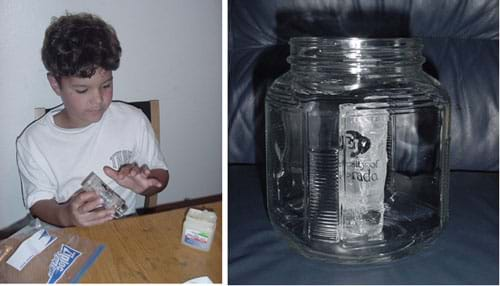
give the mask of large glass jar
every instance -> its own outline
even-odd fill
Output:
[[[421,52],[423,45],[420,40],[407,38],[381,39],[300,37],[291,39],[290,70],[274,81],[266,97],[266,141],[267,195],[268,211],[272,224],[283,233],[301,253],[307,256],[342,263],[368,263],[394,260],[429,244],[442,230],[448,219],[449,144],[450,108],[448,97],[438,81],[421,70],[424,59]]]

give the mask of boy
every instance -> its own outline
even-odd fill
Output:
[[[147,196],[157,193],[164,189],[168,183],[169,175],[166,164],[155,139],[152,127],[142,111],[126,104],[112,101],[113,93],[113,81],[112,72],[119,67],[121,48],[114,29],[97,16],[84,13],[72,15],[68,14],[54,20],[46,30],[42,51],[42,60],[48,72],[47,77],[51,88],[61,98],[63,105],[50,111],[43,117],[26,128],[17,140],[17,153],[19,170],[22,184],[24,203],[33,215],[51,224],[62,226],[88,226],[102,223],[113,219],[114,210],[102,208],[103,201],[96,192],[80,191],[81,183],[88,174],[93,171],[125,200],[129,210],[124,214],[129,215],[135,211],[136,194]]]

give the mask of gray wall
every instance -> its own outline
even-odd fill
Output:
[[[60,100],[49,87],[40,55],[44,32],[52,16],[58,16],[68,12],[90,12],[99,15],[116,29],[123,48],[121,66],[114,74],[114,99],[129,101],[153,99],[160,99],[161,125],[161,148],[166,157],[170,170],[171,180],[167,189],[159,195],[159,204],[222,193],[221,147],[222,51],[222,12],[221,2],[217,0],[141,0],[103,1],[95,0],[79,1],[47,0],[43,1],[15,0],[0,0],[0,94],[2,101],[0,105],[0,157],[2,161],[0,167],[0,229],[7,226],[24,217],[27,212],[23,205],[15,157],[15,140],[25,126],[33,120],[33,107],[46,107],[59,104]]]

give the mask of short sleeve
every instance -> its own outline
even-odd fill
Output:
[[[22,143],[19,138],[16,143],[16,155],[22,190],[23,199],[25,207],[29,210],[37,201],[44,200],[55,199],[57,187],[53,180],[51,180],[48,172],[42,168],[44,158],[38,149],[32,144]],[[33,145],[27,148],[26,145]]]
[[[160,169],[169,170],[164,157],[161,151],[153,129],[149,121],[145,115],[141,111],[140,122],[140,127],[138,133],[137,143],[135,152],[136,154],[135,161],[140,165],[146,164],[149,169]]]

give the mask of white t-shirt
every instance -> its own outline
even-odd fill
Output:
[[[65,202],[77,191],[81,188],[81,183],[90,172],[94,172],[110,187],[124,199],[129,208],[126,214],[134,213],[137,194],[128,189],[122,187],[104,173],[103,166],[109,166],[116,170],[125,164],[134,162],[141,166],[145,164],[151,169],[161,168],[166,170],[167,166],[160,150],[152,128],[149,121],[142,111],[125,103],[112,102],[99,122],[93,123],[83,128],[67,129],[58,127],[54,122],[53,116],[62,110],[63,106],[50,111],[43,117],[26,128],[17,140],[17,157],[23,192],[24,205],[29,209],[37,201],[49,199],[54,199],[59,203]]]

